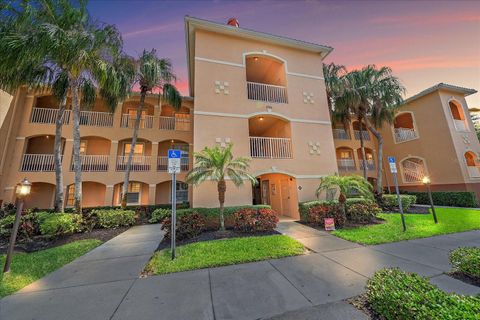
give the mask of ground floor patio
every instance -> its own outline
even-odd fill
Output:
[[[451,269],[448,258],[449,251],[459,246],[480,246],[480,230],[373,246],[362,246],[294,222],[285,220],[278,224],[278,231],[295,238],[312,251],[305,255],[280,259],[143,278],[138,276],[163,236],[158,224],[134,227],[67,265],[13,295],[0,300],[0,319],[22,319],[154,319],[160,317],[167,319],[365,319],[365,315],[342,300],[361,294],[367,280],[376,270],[387,267],[396,267],[428,277],[430,281],[446,291],[467,294],[479,294],[480,289],[454,279],[444,274]]]

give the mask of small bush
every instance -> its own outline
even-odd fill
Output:
[[[313,201],[301,202],[299,203],[299,207],[300,219],[303,221],[308,221],[308,219],[310,208],[312,208],[319,205],[326,205],[335,203],[339,202],[335,200],[330,201],[324,200],[315,200]]]
[[[347,217],[347,221],[355,223],[368,223],[373,222],[378,214],[381,213],[381,210],[376,203],[370,201],[370,203],[364,203],[360,202],[347,205],[347,211],[346,213]]]
[[[104,228],[110,229],[113,228],[124,227],[132,225],[135,223],[135,212],[131,210],[124,210],[118,209],[114,210],[110,209],[111,210],[93,210],[92,213],[94,215],[98,218],[98,226]]]
[[[148,221],[150,223],[161,223],[165,220],[164,219],[171,216],[171,210],[169,209],[163,208],[159,208],[157,209],[156,209],[152,212],[151,217]]]
[[[0,236],[3,237],[7,237],[9,236],[15,220],[15,215],[8,215],[0,219]]]
[[[463,247],[451,251],[449,257],[455,271],[458,271],[472,278],[480,280],[480,248],[476,247]]]
[[[196,212],[193,212],[188,214],[184,214],[178,217],[176,223],[176,239],[180,240],[192,238],[199,235],[205,231],[205,220],[204,216]],[[171,239],[171,217],[167,217],[164,222],[161,228],[163,230],[166,232],[164,237],[167,239]]]
[[[38,219],[40,234],[48,236],[59,236],[73,233],[81,231],[82,218],[81,214],[57,213],[40,212],[36,214]]]
[[[435,205],[445,206],[466,207],[479,207],[478,200],[474,192],[461,191],[449,191],[445,192],[432,192],[432,198]],[[427,192],[401,192],[403,193],[416,196],[416,203],[430,205],[428,194]]]
[[[440,320],[447,319],[477,319],[480,312],[480,301],[479,297],[462,296],[446,293],[431,284],[427,280],[416,274],[407,274],[396,268],[392,269],[384,269],[376,272],[374,276],[367,282],[367,296],[369,304],[375,312],[387,320],[395,320],[400,319],[404,320],[415,319],[436,319]]]
[[[234,217],[235,221],[234,229],[243,232],[252,232],[273,231],[275,228],[279,220],[277,215],[275,211],[271,209],[267,208],[256,209],[248,208],[244,208],[234,213]]]
[[[345,219],[342,212],[340,205],[337,203],[323,203],[325,204],[320,204],[310,208],[309,211],[308,218],[307,222],[320,226],[324,227],[324,218],[334,218],[335,226],[339,228],[343,227],[345,223]]]
[[[16,211],[16,207],[15,204],[11,203],[6,203],[2,205],[4,206],[0,206],[0,219],[2,219],[6,217],[11,215],[15,215]]]
[[[395,194],[386,194],[382,195],[382,200],[383,210],[388,211],[397,211],[399,210],[398,205],[397,195]],[[402,194],[400,197],[402,204],[402,205],[404,212],[408,211],[412,205],[416,203],[416,197],[413,195],[409,195]]]

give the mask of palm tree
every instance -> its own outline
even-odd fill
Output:
[[[150,51],[144,50],[138,61],[134,62],[134,82],[140,86],[140,101],[137,108],[136,116],[133,131],[131,144],[126,166],[124,180],[122,190],[122,197],[121,206],[125,209],[127,202],[127,196],[131,166],[133,158],[135,146],[136,146],[142,113],[144,106],[147,93],[157,90],[161,91],[162,96],[162,100],[171,105],[175,110],[179,110],[181,106],[181,95],[172,83],[175,79],[170,60],[157,57],[155,48]]]
[[[207,180],[217,182],[217,187],[220,210],[220,230],[225,231],[224,214],[224,208],[226,188],[226,179],[228,178],[232,181],[234,185],[238,187],[244,184],[245,179],[250,180],[253,184],[257,184],[255,177],[248,173],[250,159],[243,157],[234,158],[232,151],[233,145],[229,144],[224,148],[217,146],[210,148],[205,147],[202,151],[194,154],[195,162],[193,169],[187,174],[186,182],[197,185]]]
[[[345,75],[347,72],[345,66],[341,65],[337,65],[333,63],[327,64],[323,64],[323,74],[326,88],[327,100],[328,106],[331,113],[333,113],[335,108],[335,101],[338,96],[341,96],[346,85],[345,80]]]
[[[343,217],[346,219],[346,195],[352,191],[356,191],[363,197],[370,199],[373,197],[372,190],[372,185],[364,178],[360,176],[356,175],[348,175],[344,176],[334,175],[330,175],[321,178],[320,184],[316,191],[316,196],[319,197],[322,191],[326,191],[334,189],[339,189],[339,195],[338,200],[341,207]]]

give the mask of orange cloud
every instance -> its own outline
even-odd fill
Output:
[[[475,22],[480,21],[480,15],[469,12],[463,12],[455,13],[450,12],[446,13],[443,13],[431,15],[415,15],[401,16],[379,17],[368,20],[370,24],[402,24],[409,25],[416,24],[416,25],[423,24],[450,24],[453,22]]]

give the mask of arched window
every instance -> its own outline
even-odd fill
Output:
[[[406,183],[410,183],[421,182],[424,177],[427,176],[427,172],[424,160],[420,158],[416,157],[411,157],[405,159],[401,161],[401,164],[403,180]]]
[[[480,172],[478,167],[477,166],[477,156],[473,151],[469,151],[464,154],[465,161],[467,166],[467,170],[470,177],[473,178],[480,178]]]
[[[395,117],[394,124],[394,134],[395,142],[398,143],[407,141],[415,139],[418,137],[417,131],[415,127],[414,117],[412,112],[404,112],[399,114]]]
[[[337,163],[339,171],[354,171],[356,170],[356,166],[354,157],[354,153],[353,149],[346,147],[340,147],[336,149],[336,151]]]
[[[463,109],[460,103],[455,100],[450,100],[449,102],[449,106],[450,112],[454,122],[455,127],[457,131],[468,131],[468,128]]]

